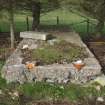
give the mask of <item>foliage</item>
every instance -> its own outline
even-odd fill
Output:
[[[3,66],[4,65],[4,61],[0,61],[0,71]]]
[[[64,99],[71,101],[77,101],[78,103],[78,100],[83,99],[81,100],[87,99],[88,101],[89,97],[94,98],[94,97],[96,98],[102,96],[102,98],[105,94],[104,91],[105,93],[105,87],[101,87],[101,90],[99,91],[94,88],[98,85],[90,85],[86,87],[87,86],[83,86],[74,84],[71,83],[67,85],[59,84],[54,84],[39,82],[36,83],[27,83],[20,85],[13,84],[12,86],[12,84],[7,87],[6,86],[4,90],[3,88],[3,95],[0,95],[0,103],[2,103],[4,105],[12,105],[16,104],[17,105],[21,103],[19,102],[26,104],[24,103],[29,103],[33,101],[43,101],[43,100],[48,102],[49,100],[50,102],[54,101],[54,102],[58,100],[66,100]],[[14,91],[18,91],[20,95],[18,96],[20,97],[13,97],[13,93]]]
[[[105,1],[103,0],[91,0],[93,1],[89,0],[83,0],[83,3],[82,1],[81,6],[84,11],[84,13],[89,15],[98,20],[98,21],[96,29],[96,33],[97,35],[100,34],[98,35],[102,34],[103,26],[104,28],[105,14],[104,10],[105,8]]]
[[[5,13],[6,11],[8,14],[10,24],[9,22],[10,29],[11,41],[11,48],[14,48],[15,44],[14,46],[15,40],[15,34],[14,30],[15,32],[14,19],[14,15],[15,11],[26,10],[27,10],[27,8],[31,10],[32,12],[33,19],[32,30],[36,30],[34,29],[37,28],[40,22],[40,14],[41,6],[40,2],[43,2],[39,0],[35,1],[37,0],[28,0],[30,1],[26,0],[8,0],[10,1],[6,0],[1,0],[0,3],[0,8],[1,12],[3,9]],[[47,0],[45,1],[48,2]]]
[[[25,95],[23,96],[28,96],[32,97],[36,100],[44,100],[48,101],[59,100],[66,99],[74,101],[72,100],[78,100],[82,98],[83,100],[83,98],[87,98],[87,100],[89,96],[94,97],[103,96],[105,95],[104,93],[105,89],[103,86],[100,91],[98,91],[95,89],[96,85],[95,86],[91,85],[86,87],[84,87],[80,85],[73,84],[71,83],[67,85],[54,84],[44,83],[40,83],[38,82],[34,84],[28,83],[30,84],[25,84],[18,87],[18,91],[19,91]]]
[[[96,28],[95,33],[99,38],[102,33],[103,27],[104,27],[105,15],[104,8],[105,10],[105,1],[103,0],[67,0],[63,1],[61,0],[62,7],[63,5],[64,7],[65,8],[73,12],[74,11],[76,10],[80,12],[79,15],[80,15],[86,18],[87,19],[90,17],[97,20],[98,22]]]
[[[61,8],[68,9],[69,10],[73,8],[74,9],[80,9],[80,4],[82,0],[59,0],[60,2],[60,4]]]
[[[5,62],[4,61],[0,61],[0,89],[6,86],[6,83],[5,78],[4,80],[1,76],[1,70]]]
[[[30,96],[34,98],[36,100],[42,100],[40,99],[44,100],[48,100],[46,101],[51,100],[55,100],[60,99],[64,97],[64,92],[62,88],[60,88],[60,85],[55,84],[57,85],[52,84],[52,85],[48,83],[38,83],[38,82],[34,84],[25,84],[20,86],[18,90],[24,94],[26,96]]]

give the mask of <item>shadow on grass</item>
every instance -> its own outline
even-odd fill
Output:
[[[72,31],[72,27],[71,29],[70,25],[61,24],[59,25],[40,25],[38,29],[38,30],[47,31],[54,31],[67,32],[71,32]]]

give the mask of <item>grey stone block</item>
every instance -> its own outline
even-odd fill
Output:
[[[24,75],[25,66],[22,64],[18,64],[20,65],[7,65],[3,67],[2,76],[4,78],[7,80],[7,83],[14,82],[24,83],[26,80],[25,76]]]
[[[49,33],[46,33],[42,32],[44,33],[40,32],[28,31],[26,32],[20,32],[20,37],[23,38],[28,38],[38,40],[47,40],[52,37],[51,36]]]

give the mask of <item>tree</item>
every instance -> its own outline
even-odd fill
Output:
[[[32,30],[35,31],[38,26],[40,22],[40,18],[41,6],[40,0],[35,1],[37,0],[28,0],[30,1],[26,0],[22,0],[20,6],[21,9],[27,11],[31,11],[32,13],[32,19],[33,17],[32,26]]]
[[[40,23],[40,14],[43,12],[47,11],[47,12],[57,8],[58,6],[59,8],[59,4],[58,0],[36,0],[38,1],[34,0],[32,0],[26,1],[28,0],[23,0],[23,2],[22,2],[20,7],[25,7],[22,9],[27,10],[28,10],[32,12],[32,19],[33,17],[32,26],[32,30],[35,31],[38,27]]]
[[[11,48],[14,48],[15,46],[15,33],[14,20],[14,15],[15,11],[19,10],[21,5],[20,4],[25,0],[0,0],[0,8],[1,12],[3,9],[7,14],[9,18],[10,28],[10,36],[11,44]]]
[[[63,6],[64,6],[68,9],[73,9],[78,11],[85,15],[87,15],[87,16],[97,20],[98,22],[97,21],[96,31],[95,29],[96,36],[101,37],[99,36],[103,33],[102,32],[104,26],[105,16],[105,11],[104,13],[105,7],[105,0],[66,0],[64,1],[60,0],[62,5]]]
[[[40,17],[41,7],[41,3],[39,2],[34,2],[32,5],[32,18],[33,16],[32,29],[33,31],[39,26],[40,22]]]
[[[10,29],[11,41],[11,48],[14,48],[15,47],[14,43],[15,45],[15,33],[14,28],[15,30],[14,25],[14,12],[13,8],[14,8],[13,2],[12,0],[10,4],[9,2],[9,10],[8,8],[9,15],[10,25]]]
[[[104,12],[105,8],[105,0],[83,0],[85,1],[81,2],[81,6],[85,13],[86,13],[93,18],[97,19],[98,21],[96,28],[96,36],[99,37],[101,37],[99,36],[103,33],[102,32],[104,26],[105,16],[105,10]]]
[[[1,0],[0,3],[0,8],[1,6],[0,10],[4,10],[8,12],[9,19],[10,25],[10,34],[11,38],[10,36],[11,40],[11,48],[14,48],[15,37],[14,32],[14,10],[15,6],[14,5],[16,2],[14,0],[8,1],[10,0]]]
[[[15,36],[14,28],[15,30],[14,23],[14,14],[15,10],[31,10],[32,12],[33,21],[32,24],[32,30],[35,30],[38,26],[40,22],[41,5],[44,3],[46,3],[46,4],[50,2],[52,3],[50,4],[52,4],[56,3],[54,4],[58,3],[56,1],[58,0],[43,0],[45,1],[41,0],[0,0],[0,10],[4,10],[8,12],[9,19],[10,23],[10,29],[11,43],[11,48],[14,48]]]

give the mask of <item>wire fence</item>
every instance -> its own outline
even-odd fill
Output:
[[[92,21],[88,19],[86,20],[84,20],[80,22],[71,24],[71,28],[72,27],[79,32],[83,33],[82,32],[85,34],[89,34],[88,35],[91,33],[95,32],[96,25],[97,24]]]
[[[48,29],[50,29],[50,27],[53,31],[54,28],[58,30],[60,29],[58,28],[64,29],[68,29],[66,28],[72,29],[78,32],[88,35],[91,33],[95,32],[96,27],[97,23],[97,21],[87,18],[82,19],[82,21],[75,22],[71,23],[73,22],[68,19],[63,19],[62,17],[56,16],[52,18],[49,17],[49,19],[43,20],[40,21],[40,24],[41,28]],[[31,25],[29,20],[27,16],[26,18],[26,30],[30,30],[31,27],[29,26]]]

